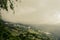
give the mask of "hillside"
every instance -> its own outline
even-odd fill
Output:
[[[54,36],[47,32],[45,32],[38,30],[33,29],[32,27],[28,25],[20,24],[15,23],[5,22],[2,20],[0,20],[0,40],[58,40],[54,38]]]

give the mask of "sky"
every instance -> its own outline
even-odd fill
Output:
[[[14,2],[14,8],[15,14],[13,14],[13,11],[9,8],[9,4],[8,2],[8,7],[9,11],[8,12],[5,10],[1,10],[2,15],[1,13],[2,16],[2,19],[6,21],[18,23],[31,24],[56,24],[60,23],[60,0],[21,0],[21,2],[17,1],[19,2],[16,2],[13,0]]]

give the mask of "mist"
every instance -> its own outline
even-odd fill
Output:
[[[14,22],[19,23],[17,22],[21,23],[32,24],[55,24],[60,23],[60,4],[59,0],[21,0],[21,2],[17,1],[19,2],[17,2],[13,0],[14,2],[13,1],[14,5],[14,9],[15,13],[14,15],[13,12],[9,7],[8,5],[8,12],[5,10],[1,10],[2,14],[2,19],[6,21]],[[9,6],[9,1],[8,4]]]
[[[2,15],[1,13],[1,15],[3,20],[6,21],[16,23],[30,24],[33,25],[43,25],[38,27],[37,28],[41,27],[39,28],[42,29],[42,30],[50,32],[55,33],[55,34],[60,36],[59,34],[60,32],[60,28],[59,30],[60,26],[60,0],[21,0],[21,2],[17,1],[19,2],[17,2],[13,0],[15,4],[14,5],[14,14],[13,12],[9,7],[9,1],[8,4],[8,12],[5,10],[1,10]],[[47,25],[47,26],[46,27],[46,25]]]

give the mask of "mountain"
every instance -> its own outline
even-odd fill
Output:
[[[58,24],[51,25],[49,24],[45,24],[41,25],[38,26],[37,24],[36,27],[37,28],[41,30],[44,31],[51,33],[60,40],[60,25]]]
[[[42,31],[40,30],[34,29],[36,28],[30,25],[26,25],[24,24],[14,23],[6,22],[2,20],[0,20],[0,40],[57,40],[51,33]]]

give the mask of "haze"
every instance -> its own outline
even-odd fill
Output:
[[[8,12],[5,10],[1,10],[2,15],[2,19],[6,21],[18,23],[32,24],[56,24],[60,23],[60,0],[21,0],[21,4],[20,2],[15,2],[14,7],[15,14],[13,14],[13,12],[8,6],[9,10]],[[8,2],[8,4],[9,4],[9,3]]]

